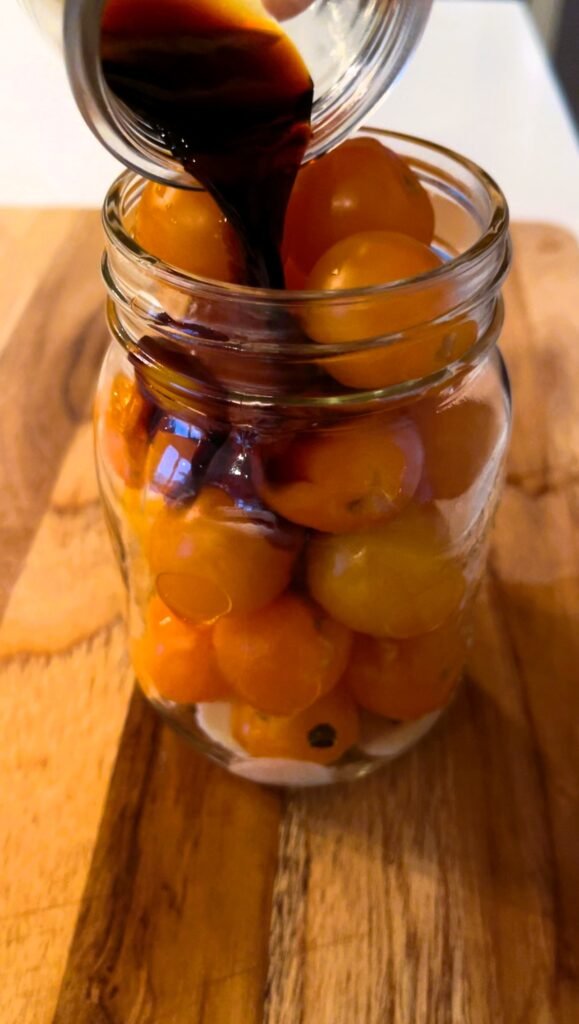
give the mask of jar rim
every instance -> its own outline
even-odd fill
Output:
[[[403,133],[369,127],[362,131],[387,145],[389,140],[418,146],[426,155],[430,154],[445,158],[471,175],[475,185],[482,189],[491,206],[490,215],[480,234],[470,246],[438,267],[420,275],[387,283],[342,290],[297,290],[273,289],[219,281],[190,273],[155,257],[140,246],[126,226],[122,211],[122,204],[131,188],[143,189],[147,181],[133,171],[125,171],[114,181],[105,198],[102,219],[107,240],[129,260],[141,265],[158,280],[184,291],[194,291],[199,297],[259,306],[299,308],[314,302],[328,305],[408,293],[417,288],[439,284],[475,268],[507,240],[509,223],[508,205],[502,190],[490,175],[475,162],[445,146]]]

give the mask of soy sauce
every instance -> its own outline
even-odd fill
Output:
[[[143,133],[161,142],[181,165],[213,195],[241,237],[246,252],[247,283],[272,287],[284,287],[280,250],[286,205],[310,136],[313,84],[299,53],[279,25],[252,0],[132,0],[107,0],[102,20],[101,51],[103,73],[110,91],[129,111]]]

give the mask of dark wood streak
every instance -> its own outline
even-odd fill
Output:
[[[103,291],[99,271],[99,257],[103,242],[99,219],[96,213],[79,213],[78,226],[59,249],[50,269],[40,281],[0,355],[0,374],[3,390],[0,406],[0,434],[4,442],[4,454],[0,464],[0,490],[2,497],[0,516],[0,616],[3,611],[48,501],[62,458],[78,424],[89,415],[96,374],[107,340],[103,308]]]
[[[113,774],[90,870],[89,879],[83,899],[64,977],[54,1024],[83,1020],[109,1024],[119,1020],[109,1006],[118,994],[118,987],[111,978],[121,950],[126,920],[132,909],[139,849],[139,828],[158,748],[161,725],[139,693],[135,692],[129,710],[121,744],[122,756],[118,757]]]
[[[133,697],[114,772],[53,1024],[125,1024],[130,1020],[151,1024],[166,1020],[212,1021],[212,1007],[227,990],[243,991],[243,1005],[235,1019],[245,1024],[259,1020],[265,981],[268,927],[272,886],[276,865],[280,805],[279,796],[228,776],[187,747],[180,738],[160,724],[141,696]]]
[[[282,828],[280,834],[278,866],[273,893],[270,929],[270,955],[264,1007],[264,1021],[271,1022],[278,1020],[278,1004],[279,994],[291,975],[292,999],[295,1024],[302,1024],[304,1008],[303,974],[288,958],[296,950],[300,950],[299,956],[305,956],[305,937],[306,933],[305,916],[307,909],[309,874],[309,859],[307,826],[301,802],[292,794],[287,798]]]

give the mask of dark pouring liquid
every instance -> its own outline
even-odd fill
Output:
[[[232,0],[108,0],[103,13],[101,47],[103,73],[110,91],[125,105],[147,134],[162,142],[184,169],[210,191],[239,234],[246,249],[247,283],[263,286],[284,287],[280,250],[285,212],[293,184],[309,139],[313,84],[297,49],[276,23],[263,14],[253,12],[252,5]]]

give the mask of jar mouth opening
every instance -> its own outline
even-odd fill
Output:
[[[418,172],[431,170],[436,177],[440,178],[440,171],[428,164],[428,156],[432,155],[450,162],[457,170],[470,176],[473,184],[485,197],[490,210],[482,221],[479,215],[480,235],[462,252],[449,258],[439,267],[418,276],[393,282],[343,290],[292,290],[272,289],[219,281],[190,273],[161,260],[141,247],[130,232],[125,216],[134,205],[147,181],[132,171],[126,171],[117,178],[107,193],[103,208],[103,224],[108,241],[128,259],[138,264],[156,279],[179,290],[212,300],[257,306],[296,308],[314,303],[330,305],[410,293],[426,286],[442,284],[451,278],[455,281],[461,274],[475,270],[506,240],[509,222],[507,199],[492,177],[473,161],[441,145],[405,134],[366,127],[363,132],[387,145],[392,142],[411,146],[421,151],[422,159],[415,161],[406,157],[411,167]],[[456,192],[449,174],[447,185],[451,192]]]

